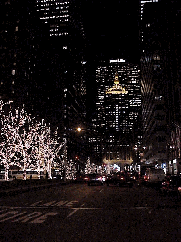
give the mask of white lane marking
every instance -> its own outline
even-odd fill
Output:
[[[33,207],[42,202],[43,201],[40,201],[36,202],[30,205],[30,206],[34,206]]]
[[[30,222],[31,223],[42,223],[46,220],[48,216],[54,216],[58,214],[59,213],[55,213],[52,212],[44,214],[43,215]]]
[[[67,218],[71,216],[80,209],[78,208],[74,209],[67,217]]]
[[[148,207],[133,207],[135,208],[130,208],[133,209],[151,209]]]
[[[83,208],[82,207],[86,204],[83,204],[79,207],[81,208],[74,208],[74,210],[70,213],[69,214],[67,217],[67,218],[70,217],[79,210]],[[72,209],[73,209],[73,208],[72,207]]]
[[[29,206],[33,207],[38,206],[38,207],[51,206],[62,206],[64,205],[70,207],[74,205],[74,203],[78,203],[78,201],[70,201],[63,200],[59,201],[51,201],[47,203],[41,204],[39,204],[43,202],[41,201],[39,201],[34,203]]]
[[[66,204],[67,203],[69,202],[67,201],[60,201],[55,204],[53,205],[56,206],[62,206]]]
[[[79,202],[77,201],[66,201],[60,200],[62,201],[51,201],[47,203],[41,204],[39,204],[43,202],[41,201],[39,201],[32,204],[28,206],[25,203],[25,206],[19,206],[15,207],[9,206],[0,206],[0,208],[4,209],[5,208],[17,209],[18,208],[48,208],[56,206],[59,207],[63,206],[66,207],[70,208],[74,206],[77,206],[75,205]]]
[[[105,189],[102,189],[98,192],[101,192]]]
[[[21,222],[26,223],[24,222],[36,223],[42,223],[46,220],[48,216],[54,216],[58,214],[57,212],[47,212],[49,213],[38,212],[28,213],[27,211],[23,212],[15,211],[8,211],[7,213],[7,209],[28,209],[36,208],[40,209],[51,208],[47,206],[43,207],[31,207],[33,206],[25,207],[13,207],[3,206],[3,208],[6,208],[6,210],[1,210],[0,213],[0,222],[4,222],[8,220],[12,220],[12,222]],[[82,207],[86,204],[83,204],[79,207],[70,207],[74,204],[72,203],[76,203],[78,201],[72,201],[65,207],[59,207],[59,209],[68,209],[73,210],[68,214],[67,218],[71,217],[74,214],[79,210],[101,210],[105,208],[86,207]],[[149,214],[151,213],[151,209],[154,209],[151,207],[143,206],[141,207],[121,207],[118,209],[123,210],[134,210],[132,209],[141,210],[148,210]],[[1,209],[2,206],[0,206]]]
[[[17,214],[19,212],[17,211],[9,211],[11,212],[4,213],[0,215],[0,218],[6,217],[7,215],[12,214]]]
[[[103,210],[105,208],[85,208],[79,207],[81,208],[71,208],[71,209],[84,210]]]
[[[20,221],[24,223],[30,221],[28,220],[33,219],[37,217],[42,215],[42,213],[40,212],[35,212],[28,214],[25,216],[19,218],[13,221],[14,222],[19,222]]]
[[[1,220],[0,221],[0,222],[4,222],[8,220],[10,220],[20,216],[24,214],[26,214],[26,212],[18,213],[19,212],[14,212],[15,215],[10,217],[5,218]],[[12,222],[14,222],[13,220]]]
[[[81,207],[77,208],[69,208],[74,210],[66,217],[69,218],[70,217],[79,210],[91,210],[104,209],[102,208],[83,208],[84,204],[82,204]]]
[[[50,209],[50,207],[48,206],[19,206],[14,207],[12,206],[0,206],[0,209],[5,209],[0,211],[1,215],[0,213],[0,219],[1,217],[3,212],[7,211],[7,209],[13,209],[11,210],[16,209]],[[74,209],[72,210],[77,209],[105,209],[103,208],[96,208],[92,207],[84,208],[82,207],[86,204],[83,204],[79,207],[70,207],[76,204],[73,204],[73,202],[66,204],[65,204],[66,202],[63,204],[61,205],[66,205],[58,208],[63,209]],[[153,209],[153,207],[149,207],[145,206],[146,207],[141,206],[143,207],[121,207],[117,209],[124,210],[141,209]],[[57,207],[51,206],[51,208],[55,208]],[[76,202],[78,201],[73,201]],[[55,205],[57,205],[56,203]],[[162,209],[164,209],[163,207]],[[10,211],[9,213],[11,213]]]
[[[52,204],[56,203],[56,201],[53,201],[46,203],[41,206],[52,206]]]
[[[71,207],[76,204],[73,203],[78,203],[78,201],[71,201],[66,204],[64,205],[67,207]]]
[[[144,209],[145,210],[146,209],[147,210],[152,208],[150,207],[122,207],[118,209],[123,210],[132,210],[136,209],[139,210]]]

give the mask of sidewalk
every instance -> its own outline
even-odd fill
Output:
[[[70,183],[65,181],[56,179],[45,180],[41,179],[43,180],[20,180],[4,181],[0,181],[0,197],[8,195],[15,195],[19,193],[27,192],[29,191],[41,189],[58,185],[65,185]]]

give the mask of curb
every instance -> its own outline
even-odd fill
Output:
[[[0,197],[8,195],[15,195],[19,193],[21,194],[22,193],[26,192],[33,191],[46,188],[58,185],[66,185],[70,183],[64,182],[59,182],[57,183],[45,184],[33,186],[27,186],[16,188],[1,190],[0,193]]]

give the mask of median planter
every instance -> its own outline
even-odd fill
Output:
[[[7,194],[10,195],[14,195],[20,192],[20,193],[32,190],[42,189],[48,187],[55,186],[53,185],[60,184],[65,185],[66,183],[64,182],[52,179],[43,179],[37,180],[29,179],[27,180],[18,180],[6,181],[0,182],[0,194],[3,195]]]

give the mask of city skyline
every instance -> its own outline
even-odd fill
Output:
[[[150,105],[147,92],[152,93],[157,101],[161,96],[154,93],[163,93],[163,87],[153,81],[153,72],[160,75],[155,82],[165,79],[161,74],[166,73],[160,54],[165,47],[166,54],[164,64],[173,63],[167,59],[173,59],[168,54],[170,49],[177,50],[171,54],[176,56],[177,62],[174,67],[170,65],[173,73],[165,74],[168,80],[166,84],[169,88],[165,89],[165,100],[169,99],[169,103],[166,107],[170,112],[167,123],[171,126],[172,122],[178,122],[179,110],[176,99],[180,95],[176,88],[179,84],[180,73],[179,66],[179,33],[178,26],[180,16],[179,2],[170,0],[164,1],[160,0],[144,1],[138,0],[131,4],[129,0],[121,1],[111,4],[101,1],[92,1],[38,0],[30,3],[19,0],[18,8],[15,0],[9,0],[1,3],[2,20],[1,31],[2,44],[1,49],[1,64],[2,78],[0,83],[1,87],[1,98],[5,101],[12,99],[16,105],[25,106],[33,114],[45,119],[47,123],[51,123],[54,129],[59,125],[59,133],[66,138],[74,148],[77,141],[72,139],[71,130],[75,130],[77,126],[82,125],[88,130],[92,125],[92,119],[98,108],[96,97],[98,89],[96,71],[102,63],[110,60],[110,64],[119,66],[122,60],[131,65],[140,65],[141,78],[139,79],[144,102],[142,106],[144,137],[149,130]],[[117,82],[106,83],[106,95],[118,93],[118,86],[120,93],[130,95],[131,91],[130,86],[123,82],[129,79],[135,81],[128,67],[122,73],[115,68],[109,79],[113,80],[113,75],[118,74]],[[131,112],[131,107],[139,103],[141,107],[141,98],[130,97],[128,108]],[[170,35],[170,40],[162,44],[162,39],[159,35],[159,28],[165,33]],[[123,113],[117,113],[117,108],[111,115],[112,119],[116,111],[116,120],[123,118]],[[164,7],[164,17],[157,14],[158,6]],[[100,87],[104,82],[104,76],[100,76]],[[115,120],[111,125],[120,128]],[[156,13],[155,19],[152,19],[152,13]],[[130,125],[127,120],[123,120],[125,124]],[[170,127],[171,133],[177,132]],[[152,123],[156,123],[154,114]],[[169,16],[169,6],[172,11]],[[153,105],[153,114],[156,109]],[[173,91],[168,95],[169,89]],[[162,22],[165,17],[167,22]],[[75,157],[77,151],[75,151],[73,156]],[[159,91],[155,90],[157,85]],[[174,35],[174,42],[171,40]],[[159,21],[159,25],[154,24]],[[173,137],[170,133],[168,137]],[[174,23],[171,18],[175,19]]]
[[[2,241],[34,242],[47,241],[51,242],[62,241],[97,241],[101,242],[114,241],[180,241],[181,162],[181,0],[118,0],[114,1],[92,0],[0,0],[0,7],[0,173],[0,214],[1,230],[0,237]]]

